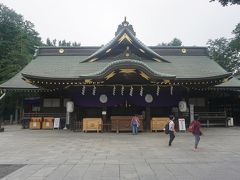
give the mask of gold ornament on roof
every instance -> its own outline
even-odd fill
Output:
[[[93,62],[97,60],[99,58],[94,58],[90,60],[89,61],[89,62]]]
[[[151,79],[150,78],[148,75],[141,71],[140,74],[141,76],[147,80]]]
[[[107,50],[106,53],[110,52],[111,50],[111,48]]]
[[[59,48],[59,53],[62,54],[64,53],[64,49],[62,47],[60,50]]]
[[[142,53],[146,53],[145,52],[143,49],[139,48],[139,49]]]
[[[228,78],[224,78],[222,82],[224,83],[228,81],[229,79]]]
[[[107,80],[113,77],[116,73],[114,71],[112,72],[105,77],[106,81]]]
[[[166,84],[170,83],[170,80],[164,80],[163,82]]]
[[[85,84],[91,84],[92,82],[92,80],[90,79],[85,79],[84,83],[85,81]]]
[[[135,70],[136,69],[120,69],[120,72],[118,73],[126,73],[127,74],[132,73],[136,73]]]
[[[125,33],[118,39],[119,45],[123,40],[127,39],[126,40],[132,44],[132,41],[130,37]]]
[[[28,79],[24,79],[25,82],[31,84],[32,84],[32,81]]]
[[[157,58],[153,58],[154,60],[158,62],[163,62],[161,60]]]
[[[187,52],[187,49],[183,48],[182,50],[181,48],[181,52],[184,54],[188,53]]]

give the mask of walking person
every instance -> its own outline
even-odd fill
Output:
[[[175,126],[174,119],[175,119],[173,115],[170,115],[169,118],[170,119],[169,122],[169,146],[171,146],[173,141],[175,137]]]
[[[131,124],[132,132],[133,135],[138,134],[138,129],[140,125],[140,122],[138,117],[136,113],[132,118],[131,120]]]
[[[195,138],[195,142],[193,151],[197,151],[198,146],[200,139],[200,135],[201,137],[202,133],[200,129],[201,124],[200,123],[199,121],[200,119],[198,115],[196,115],[195,118],[196,119],[192,121],[189,127],[190,131],[191,131]]]

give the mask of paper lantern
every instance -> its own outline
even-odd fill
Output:
[[[178,105],[180,113],[181,112],[186,112],[187,110],[187,105],[185,101],[180,101]]]
[[[74,110],[74,103],[71,101],[67,101],[66,105],[67,111],[68,112],[73,112]]]

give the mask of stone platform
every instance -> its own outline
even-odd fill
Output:
[[[177,133],[176,138],[171,147],[168,147],[168,136],[163,133],[140,133],[136,136],[129,133],[88,133],[59,130],[35,130],[23,129],[19,126],[5,126],[5,132],[0,134],[0,165],[6,167],[9,163],[9,167],[18,166],[13,171],[9,171],[8,175],[0,176],[5,180],[40,180],[44,179],[53,180],[79,180],[83,179],[90,180],[96,180],[100,179],[105,180],[123,180],[127,179],[134,180],[170,180],[174,179],[185,180],[206,180],[210,179],[223,180],[240,180],[240,127],[226,128],[213,128],[203,129],[203,134],[199,146],[199,151],[195,152],[192,151],[194,140],[193,136],[189,133]]]

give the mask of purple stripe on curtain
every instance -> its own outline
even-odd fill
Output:
[[[133,93],[132,97],[128,94],[124,94],[123,96],[120,94],[113,96],[112,93],[105,93],[97,94],[94,96],[89,94],[83,95],[81,93],[77,93],[71,94],[71,96],[75,104],[76,105],[86,107],[96,107],[113,106],[125,103],[126,100],[129,104],[134,104],[138,106],[144,106],[159,107],[163,107],[176,106],[181,99],[182,99],[183,95],[181,91],[175,91],[171,96],[169,89],[162,89],[157,97],[156,92],[154,93],[147,93],[152,95],[153,99],[152,103],[147,103],[145,100],[145,95],[144,93],[141,97],[139,93]],[[105,104],[100,102],[99,98],[101,94],[105,94],[108,98],[108,100]]]

